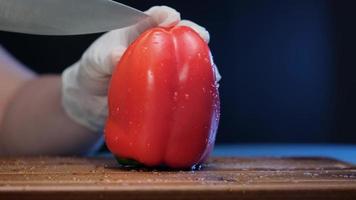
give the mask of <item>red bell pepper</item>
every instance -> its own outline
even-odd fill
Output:
[[[164,28],[159,27],[148,30],[139,36],[128,48],[117,65],[113,73],[109,88],[108,100],[109,104],[109,115],[105,130],[105,140],[109,149],[119,160],[126,159],[134,160],[146,166],[167,166],[173,168],[189,168],[202,163],[213,149],[220,113],[220,103],[218,89],[212,65],[210,51],[207,45],[199,35],[191,28],[184,26]]]

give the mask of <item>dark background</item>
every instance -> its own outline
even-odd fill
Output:
[[[154,5],[166,5],[176,8],[185,19],[189,19],[207,28],[211,35],[210,47],[223,78],[220,84],[222,115],[217,139],[218,143],[271,142],[295,142],[312,143],[317,142],[356,143],[356,52],[355,48],[356,38],[356,1],[289,0],[193,1],[172,0],[168,1],[148,1],[126,0],[120,2],[130,5],[141,10],[145,10]],[[25,64],[39,73],[58,73],[78,59],[82,53],[100,34],[58,37],[38,36],[0,32],[0,43]]]

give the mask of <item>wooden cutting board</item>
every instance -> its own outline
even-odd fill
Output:
[[[350,199],[356,200],[356,167],[340,161],[324,158],[212,158],[200,171],[166,171],[121,169],[112,158],[97,157],[93,158],[67,157],[28,157],[26,158],[0,158],[0,199],[114,199],[205,199],[324,199]]]

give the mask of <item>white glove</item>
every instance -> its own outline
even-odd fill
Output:
[[[148,29],[156,26],[167,27],[178,25],[183,25],[188,26],[195,30],[208,44],[209,40],[209,33],[202,27],[190,21],[180,19],[180,13],[170,7],[164,6],[155,6],[144,12],[151,16],[144,21],[132,26],[116,30],[111,31],[103,35],[94,42],[84,53],[80,60],[65,70],[62,75],[62,100],[63,106],[70,118],[90,129],[97,132],[102,129],[108,114],[107,103],[107,95],[108,87],[112,72],[115,66],[129,45],[143,32]],[[220,80],[220,76],[214,64],[214,71],[216,72],[217,80]]]

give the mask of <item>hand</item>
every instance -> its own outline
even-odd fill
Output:
[[[188,26],[195,30],[208,44],[209,40],[209,33],[202,27],[188,20],[181,20],[179,12],[167,6],[155,6],[144,12],[151,17],[139,23],[129,27],[111,31],[103,35],[94,42],[84,53],[80,60],[65,70],[62,75],[62,103],[65,110],[70,117],[75,121],[96,132],[102,129],[108,114],[107,103],[107,92],[110,79],[113,70],[128,46],[143,32],[148,29],[157,26],[165,27],[176,26]],[[214,66],[217,81],[220,80],[220,76],[215,65]]]

